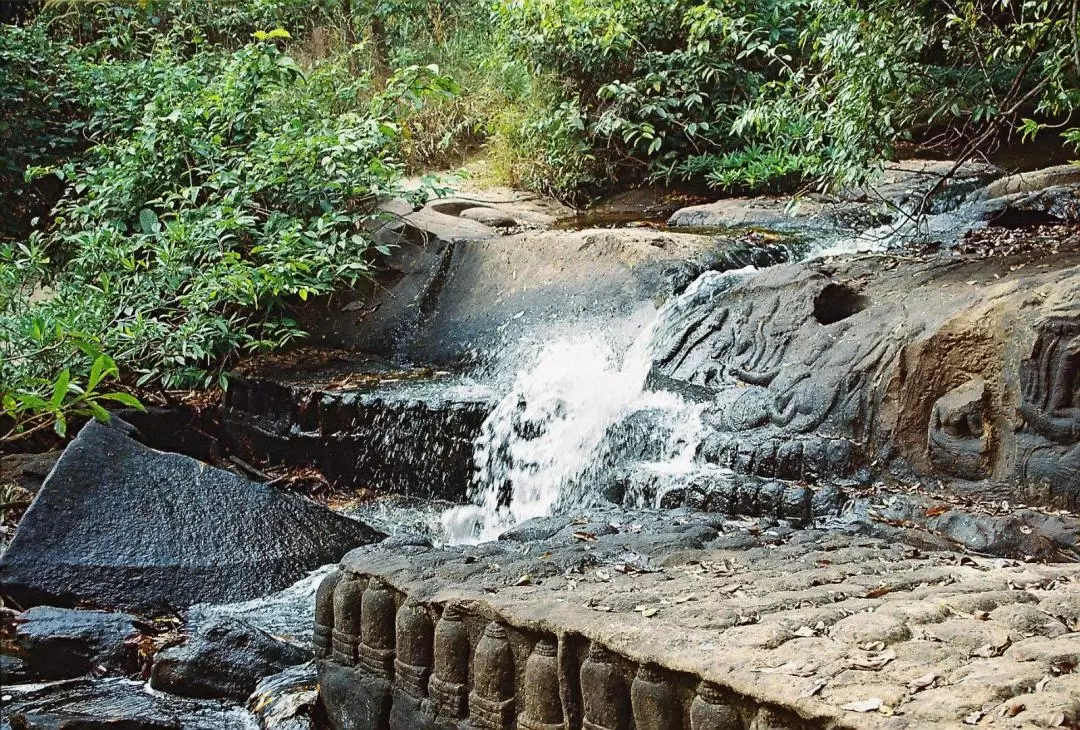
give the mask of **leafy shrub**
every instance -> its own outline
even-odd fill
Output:
[[[66,333],[94,333],[95,345],[138,374],[142,383],[158,382],[167,387],[214,381],[214,371],[232,352],[281,346],[302,334],[285,312],[288,300],[326,293],[368,274],[374,252],[362,226],[379,196],[398,192],[400,124],[396,116],[412,108],[426,92],[448,90],[448,82],[433,69],[411,68],[396,75],[366,110],[328,114],[323,85],[309,85],[292,59],[273,43],[284,34],[278,30],[227,54],[204,52],[183,56],[177,38],[162,38],[149,57],[134,62],[106,61],[84,70],[86,76],[105,83],[100,99],[144,93],[127,107],[99,108],[86,125],[104,140],[81,157],[33,175],[58,174],[68,186],[46,230],[31,237],[29,244],[8,249],[3,267],[39,271],[39,279],[21,282],[19,292],[45,292],[31,302],[25,296],[0,324],[0,347],[9,352],[32,351],[26,322],[37,321],[46,338],[39,346],[57,357],[37,357],[22,370],[21,378],[45,378],[73,350]],[[136,72],[153,82],[134,93],[111,84],[126,84]]]
[[[60,186],[46,183],[30,186],[23,185],[23,173],[28,166],[44,164],[68,153],[78,144],[78,137],[68,124],[81,113],[79,94],[73,87],[68,68],[68,58],[79,52],[50,38],[44,26],[29,27],[0,26],[0,109],[4,110],[0,117],[0,206],[5,213],[0,218],[0,240],[18,238],[28,234],[28,222],[32,217],[45,213],[59,195]]]
[[[566,155],[552,171],[565,169],[567,161],[574,172],[592,170],[591,181],[578,174],[547,180],[551,188],[566,190],[567,186],[585,183],[602,186],[613,178],[624,181],[691,173],[683,164],[687,158],[726,153],[738,147],[729,131],[743,104],[753,99],[760,84],[776,76],[778,64],[792,61],[787,51],[797,36],[797,18],[803,6],[799,0],[741,0],[735,3],[692,0],[628,0],[607,4],[582,3],[575,0],[525,0],[500,4],[502,24],[516,58],[531,65],[537,75],[549,75],[565,90],[531,126],[537,130],[553,130],[567,140],[566,125],[573,127],[581,144],[558,145]]]

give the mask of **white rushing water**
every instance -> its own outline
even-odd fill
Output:
[[[599,337],[560,340],[544,345],[529,364],[519,369],[512,386],[484,423],[474,451],[477,475],[470,491],[471,504],[452,508],[442,514],[443,535],[450,543],[476,543],[488,541],[522,521],[589,504],[598,489],[610,481],[626,454],[642,448],[642,441],[651,441],[651,467],[674,471],[690,468],[702,433],[702,405],[689,403],[675,393],[647,390],[647,379],[653,362],[656,336],[667,315],[679,312],[681,302],[694,294],[695,284],[665,305],[626,353],[617,353]],[[739,276],[753,269],[743,269],[709,276]]]

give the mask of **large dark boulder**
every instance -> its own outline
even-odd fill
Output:
[[[43,603],[70,605],[78,601],[104,606],[147,611],[184,608],[199,602],[228,602],[256,598],[289,586],[314,568],[333,561],[352,548],[381,538],[381,534],[364,524],[340,516],[305,499],[248,480],[182,455],[154,451],[138,442],[114,418],[114,425],[88,424],[65,451],[28,510],[0,563],[0,577],[4,595],[22,608]]]
[[[308,651],[274,638],[267,633],[241,620],[230,618],[219,618],[202,625],[185,644],[167,649],[157,656],[151,671],[150,684],[152,688],[181,696],[200,698],[229,698],[243,700],[253,693],[261,679],[281,672],[288,668],[308,661],[312,657]]]
[[[27,671],[36,677],[51,679],[73,677],[95,671],[111,671],[128,674],[138,671],[138,647],[131,640],[139,634],[138,619],[130,614],[79,610],[41,606],[32,608],[19,616],[15,624],[15,644],[24,660]]]

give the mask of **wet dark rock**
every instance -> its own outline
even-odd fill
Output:
[[[250,730],[253,718],[241,708],[214,701],[188,699],[148,692],[144,682],[118,678],[69,680],[41,685],[4,685],[4,693],[7,697],[4,708],[4,717],[9,719],[12,730],[20,727],[36,730],[177,730]]]
[[[0,654],[0,687],[31,680],[31,676],[27,669],[25,662],[18,657],[6,654]]]
[[[127,717],[100,717],[76,713],[55,713],[32,712],[28,713],[17,713],[11,717],[10,725],[13,730],[180,730],[184,727],[177,721]]]
[[[11,482],[32,493],[36,493],[61,455],[60,450],[42,453],[14,454],[0,456],[0,483]]]
[[[346,359],[331,353],[310,353],[310,359],[324,367],[290,367],[271,364],[232,380],[223,412],[232,451],[248,461],[316,469],[331,482],[416,498],[462,499],[473,469],[471,444],[492,406],[484,394],[458,387],[430,371],[404,371],[364,358]]]
[[[311,728],[317,700],[317,672],[313,661],[291,667],[279,673],[262,679],[248,700],[247,707],[258,719],[260,726],[265,730],[307,730]]]
[[[499,540],[521,542],[544,540],[550,538],[564,529],[568,521],[567,517],[540,517],[531,519],[521,523],[506,531],[499,536]]]
[[[155,689],[184,697],[246,699],[256,688],[260,680],[310,660],[312,654],[296,646],[276,639],[260,629],[238,619],[220,618],[201,625],[185,644],[164,650],[156,656],[151,672],[150,685]]]
[[[29,673],[42,679],[58,679],[79,676],[90,672],[135,673],[140,668],[137,648],[130,640],[139,635],[140,619],[128,614],[38,606],[20,614],[15,620],[15,643]]]
[[[317,586],[332,566],[323,566],[289,587],[275,593],[251,600],[224,604],[197,604],[189,609],[186,617],[188,625],[198,627],[217,621],[234,619],[255,627],[275,637],[306,649],[312,647],[312,627],[310,616],[314,603]]]
[[[310,570],[336,558],[349,549],[382,536],[362,523],[344,518],[306,500],[242,478],[184,456],[154,451],[132,439],[115,419],[111,427],[91,421],[65,451],[23,519],[0,563],[4,594],[23,607],[49,602],[69,605],[77,601],[112,607],[146,610],[186,607],[201,601],[234,601],[258,597],[290,585]]]

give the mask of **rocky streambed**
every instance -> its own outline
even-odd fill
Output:
[[[627,226],[617,210],[580,220],[550,202],[511,191],[482,191],[412,210],[393,203],[372,233],[397,248],[372,288],[306,305],[298,314],[315,334],[312,347],[242,366],[220,407],[197,416],[160,412],[86,426],[50,470],[33,458],[5,459],[5,472],[38,493],[3,555],[3,722],[13,728],[586,728],[1079,727],[1080,719],[1080,329],[1080,170],[1067,166],[1011,177],[983,164],[963,166],[942,186],[949,162],[910,161],[889,167],[877,186],[790,205],[780,198],[735,199],[677,209],[663,225]],[[287,491],[282,470],[307,470],[362,499],[333,501],[336,512]]]

